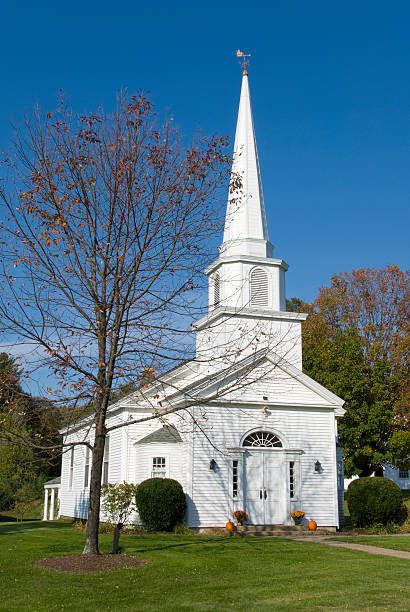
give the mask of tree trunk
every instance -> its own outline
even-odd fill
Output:
[[[99,554],[99,533],[100,511],[101,483],[102,470],[104,454],[106,434],[106,429],[101,415],[96,425],[95,440],[94,447],[92,453],[92,463],[90,479],[89,505],[86,532],[86,536],[83,554]]]
[[[114,533],[112,550],[112,554],[118,554],[120,551],[119,543],[122,527],[123,529],[123,525],[122,523],[118,523],[115,528]]]

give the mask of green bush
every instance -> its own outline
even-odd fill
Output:
[[[401,524],[405,521],[407,514],[407,509],[403,502],[402,494],[400,488],[394,482],[389,479],[381,477],[363,477],[351,482],[347,491],[347,502],[352,523],[356,526],[361,527],[365,527],[375,525]]]
[[[181,486],[178,482],[172,479],[152,478],[146,480],[139,484],[136,493],[136,505],[142,522],[145,528],[150,531],[170,531],[179,523],[181,523],[184,517],[186,506],[186,500],[185,495]]]
[[[12,507],[13,503],[13,497],[11,493],[7,490],[0,490],[0,511],[4,511],[8,510]]]

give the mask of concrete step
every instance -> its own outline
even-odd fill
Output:
[[[306,526],[267,525],[245,525],[238,528],[238,533],[248,536],[256,537],[263,536],[272,536],[295,537],[311,537],[327,535],[334,533],[334,530],[318,529],[315,531],[309,531]]]
[[[275,525],[243,525],[240,529],[245,532],[253,532],[253,533],[269,531],[276,532],[276,531],[292,533],[302,532],[306,530],[307,528],[303,526]]]

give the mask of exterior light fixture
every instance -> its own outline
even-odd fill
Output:
[[[320,461],[317,460],[314,465],[314,469],[315,473],[321,473],[322,471],[322,466],[320,462]]]
[[[209,465],[209,469],[211,470],[215,470],[217,466],[217,464],[215,460],[215,459],[212,458],[210,461]]]

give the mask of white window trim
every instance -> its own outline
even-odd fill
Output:
[[[74,454],[75,450],[75,446],[73,445],[70,450],[69,469],[69,490],[72,490],[73,486],[74,476],[74,464],[75,458]]]
[[[165,458],[165,478],[169,478],[170,470],[170,455],[166,453],[158,452],[150,455],[149,472],[149,478],[153,478],[155,476],[152,476],[153,472],[153,459],[157,457],[160,457]]]
[[[228,474],[229,496],[233,502],[235,510],[243,501],[243,488],[244,466],[244,452],[239,452],[237,453],[232,453],[228,460]],[[233,497],[233,463],[234,459],[238,461],[238,489],[237,496]],[[248,450],[246,449],[241,449],[241,451]]]
[[[85,445],[84,467],[83,487],[84,489],[88,489],[90,485],[91,465],[92,461],[91,456],[91,451],[89,447]]]
[[[290,455],[286,457],[287,469],[287,477],[288,497],[291,503],[298,502],[300,499],[300,484],[301,480],[300,475],[300,461],[298,456]],[[290,463],[293,462],[294,466],[294,496],[290,498]]]
[[[212,278],[212,282],[213,294],[212,298],[213,302],[213,308],[216,308],[220,306],[221,300],[221,280],[219,272],[215,272],[215,273]]]
[[[110,437],[106,435],[105,443],[103,461],[101,484],[109,484],[109,479],[110,457]]]

